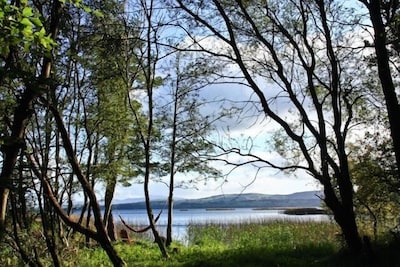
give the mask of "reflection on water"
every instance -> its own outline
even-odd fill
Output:
[[[174,210],[173,219],[173,225],[172,230],[174,239],[185,243],[187,239],[187,226],[190,224],[205,224],[209,223],[230,224],[252,222],[261,222],[279,220],[302,221],[329,221],[332,219],[327,215],[287,215],[282,213],[283,210],[257,210],[249,208],[239,208],[235,209],[222,209],[212,210],[200,209]],[[147,213],[145,209],[140,209],[136,210],[114,210],[114,215],[120,215],[125,221],[131,225],[139,226],[148,225]],[[167,210],[163,210],[157,225],[160,234],[165,235],[167,222]],[[158,214],[159,210],[154,210],[154,214]]]

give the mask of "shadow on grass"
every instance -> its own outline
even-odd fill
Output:
[[[220,251],[194,251],[189,255],[187,255],[190,260],[182,265],[183,266],[191,267],[210,266],[321,266],[321,259],[326,258],[334,253],[334,248],[328,247],[306,247],[287,249],[254,248],[248,247],[246,248],[240,248],[228,249]],[[197,255],[192,255],[192,253],[197,253]]]
[[[334,247],[326,246],[322,247],[308,246],[293,248],[274,249],[268,248],[241,248],[227,249],[219,251],[200,251],[194,250],[187,254],[186,253],[187,261],[180,262],[179,266],[191,267],[234,266],[259,266],[300,267],[305,266],[309,267],[318,266],[330,267],[339,266],[365,267],[372,266],[370,267],[381,266],[400,267],[399,245],[392,244],[390,245],[382,245],[374,248],[374,260],[363,254],[355,256],[344,251],[337,251]]]

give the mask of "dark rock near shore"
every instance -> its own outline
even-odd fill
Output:
[[[326,210],[319,208],[288,208],[290,209],[285,209],[283,212],[283,214],[292,215],[314,215],[323,214],[327,214]]]

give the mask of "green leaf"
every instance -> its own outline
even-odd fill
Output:
[[[22,32],[22,33],[24,36],[25,37],[29,39],[32,39],[33,38],[33,34],[32,27],[25,27]]]
[[[94,10],[93,13],[93,15],[97,16],[95,17],[103,18],[104,16],[104,15],[101,11],[97,10]]]
[[[22,11],[22,15],[25,17],[29,17],[33,16],[33,13],[32,8],[28,7],[25,7]]]
[[[35,26],[40,27],[44,26],[43,25],[40,19],[35,17],[33,18],[31,18],[31,20]]]
[[[91,8],[87,6],[83,6],[83,10],[88,13],[92,12],[91,11]]]
[[[56,46],[56,44],[53,39],[52,39],[49,34],[49,36],[46,36],[42,38],[40,38],[40,43],[45,49],[49,50],[53,47],[51,46]]]
[[[43,38],[44,37],[46,32],[44,27],[42,27],[39,32],[36,33],[36,36],[39,38]]]
[[[30,48],[30,42],[26,42],[24,45],[24,50],[25,52],[29,52]]]
[[[8,55],[10,51],[9,46],[1,46],[1,47],[0,51],[3,56],[7,56]]]
[[[31,21],[27,18],[23,18],[20,22],[21,24],[27,26],[27,27],[31,27],[33,25]]]

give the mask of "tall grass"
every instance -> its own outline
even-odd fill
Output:
[[[128,266],[149,266],[153,267],[164,266],[268,266],[369,266],[370,262],[366,261],[362,256],[355,258],[349,256],[342,252],[342,243],[337,234],[339,230],[336,224],[327,222],[260,221],[256,222],[241,221],[235,224],[217,223],[189,224],[186,243],[173,243],[171,248],[169,248],[170,256],[167,260],[163,259],[157,245],[147,239],[142,239],[138,236],[134,237],[134,243],[126,244],[119,241],[114,245],[119,254],[126,262]],[[77,245],[63,251],[63,266],[82,266],[86,267],[97,266],[112,266],[107,256],[100,247],[85,248]],[[375,247],[378,261],[377,266],[399,266],[395,259],[399,247],[384,245],[380,247]],[[4,260],[9,261],[4,263],[0,257],[0,266],[7,266],[11,263],[17,263],[11,255],[4,255],[4,250],[1,256],[5,256]],[[51,262],[43,264],[51,267]]]
[[[313,222],[269,221],[248,222],[244,221],[236,224],[213,223],[198,225],[200,224],[190,224],[188,227],[188,239],[189,245],[200,245],[214,243],[221,245],[234,246],[246,246],[257,247],[261,246],[270,248],[281,247],[295,248],[300,245],[311,244],[315,246],[330,244],[336,244],[338,228],[336,225],[329,222]]]
[[[320,266],[321,260],[339,251],[340,247],[340,243],[337,239],[337,229],[336,225],[328,222],[303,222],[268,221],[264,222],[243,222],[239,224],[222,224],[190,225],[188,230],[189,246],[195,250],[202,251],[200,259],[196,261],[192,256],[192,261],[190,266],[202,266],[206,261],[208,266],[265,266],[269,265],[274,266]]]

